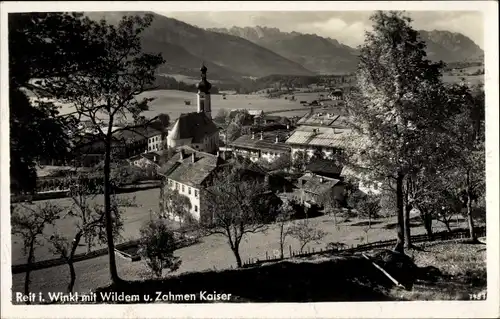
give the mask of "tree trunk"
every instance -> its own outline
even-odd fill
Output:
[[[406,183],[406,186],[404,190],[404,202],[405,200],[404,209],[404,215],[405,237],[405,247],[409,248],[413,247],[412,243],[411,234],[411,224],[410,213],[412,209],[412,205],[409,202],[409,198],[411,189],[410,186],[411,180],[408,176]]]
[[[432,227],[432,223],[433,219],[432,218],[432,214],[429,213],[420,209],[422,221],[423,221],[423,224],[428,236],[429,240],[433,241],[434,239],[434,237]]]
[[[73,290],[76,279],[76,275],[74,267],[73,260],[71,259],[68,260],[68,264],[70,271],[70,282],[68,285],[68,293],[71,293]]]
[[[110,275],[113,283],[118,283],[121,281],[118,275],[116,263],[113,233],[113,222],[111,208],[111,192],[110,175],[111,153],[111,144],[112,130],[111,132],[113,121],[111,116],[108,127],[108,132],[106,137],[105,150],[104,173],[104,199],[107,241],[108,249],[109,263]]]
[[[280,227],[280,255],[281,259],[284,259],[284,224],[281,224]]]
[[[231,248],[233,252],[236,259],[238,269],[242,267],[242,263],[241,258],[240,256],[238,247],[233,247]]]
[[[470,170],[467,170],[467,174],[466,178],[467,178],[466,182],[467,206],[467,212],[469,228],[470,239],[474,242],[478,241],[477,240],[476,233],[475,235],[474,222],[472,212],[472,204],[470,184]]]
[[[34,260],[34,245],[35,243],[34,238],[30,243],[27,262],[27,267],[25,275],[24,293],[26,297],[27,296],[29,295],[30,276],[31,272],[31,267]],[[26,304],[30,304],[29,298],[26,302]]]
[[[159,216],[163,216],[164,208],[164,187],[167,185],[162,177],[160,179],[160,186],[159,203]]]
[[[396,192],[397,214],[397,242],[395,248],[394,246],[394,251],[401,252],[399,253],[404,253],[404,245],[405,241],[404,232],[404,208],[405,202],[404,204],[403,183],[404,175],[398,172],[396,183],[397,183],[396,188]]]
[[[92,243],[92,239],[91,236],[86,236],[87,250],[87,254],[89,254],[91,252],[92,246],[91,247]]]
[[[74,240],[73,240],[69,258],[67,258],[67,262],[70,270],[70,282],[68,286],[68,293],[72,293],[76,279],[76,275],[73,262],[76,251],[77,248],[80,242],[81,238],[84,234],[82,230],[80,230],[75,236]],[[85,236],[87,238],[89,237],[86,233]]]
[[[404,208],[404,218],[405,238],[405,247],[410,248],[412,248],[413,247],[411,237],[411,223],[410,216],[411,206],[409,205],[405,205]]]

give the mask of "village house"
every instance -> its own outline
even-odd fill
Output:
[[[230,146],[232,148],[234,156],[239,156],[250,159],[253,162],[263,159],[269,162],[272,162],[281,156],[286,154],[290,154],[290,146],[286,144],[280,136],[280,135],[275,132],[269,133],[260,132],[258,135],[254,133],[250,135],[245,135],[240,137],[231,143]]]
[[[211,84],[207,80],[206,76],[207,68],[203,65],[201,69],[202,74],[202,78],[197,86],[198,90],[197,97],[197,112],[181,114],[168,131],[167,140],[167,147],[176,148],[183,146],[189,146],[200,152],[217,153],[219,146],[219,129],[212,120],[211,111],[211,96],[210,92]]]
[[[297,128],[286,141],[286,144],[290,145],[292,159],[295,159],[298,152],[303,152],[310,158],[319,150],[323,155],[324,158],[332,159],[336,154],[341,152],[343,143],[342,135],[348,130],[336,122],[340,119],[340,115],[335,116],[334,114],[322,112],[318,113],[312,111],[303,117],[297,122]]]
[[[216,155],[196,150],[189,146],[182,146],[178,148],[178,152],[160,168],[159,173],[164,179],[165,188],[161,190],[164,193],[169,190],[177,190],[179,194],[188,197],[191,203],[191,209],[190,213],[195,220],[199,221],[202,216],[202,205],[200,197],[200,192],[202,188],[210,185],[210,179],[217,170],[225,162],[217,153]],[[179,218],[175,216],[168,216],[171,218]]]
[[[131,157],[126,160],[132,165],[138,166],[138,167],[142,168],[155,167],[159,167],[159,165],[158,165],[161,155],[161,154],[154,152],[149,152],[147,153],[139,154]]]
[[[300,198],[302,203],[315,204],[321,205],[321,196],[328,195],[333,196],[333,198],[339,201],[343,201],[344,197],[344,186],[341,180],[323,176],[315,174],[310,172],[306,172],[305,174],[298,179],[297,185],[300,191]]]

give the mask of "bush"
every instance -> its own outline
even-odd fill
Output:
[[[179,257],[175,257],[173,253],[177,247],[174,233],[163,220],[150,220],[141,228],[140,232],[141,236],[139,244],[139,255],[145,260],[147,265],[157,277],[162,277],[164,268],[172,272],[178,269],[181,263]]]

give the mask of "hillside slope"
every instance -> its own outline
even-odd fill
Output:
[[[352,72],[357,66],[357,50],[341,43],[334,39],[322,37],[315,34],[304,34],[297,32],[281,32],[278,28],[257,27],[249,27],[215,28],[210,30],[217,32],[241,37],[260,45],[304,66],[309,69],[318,73],[333,73]],[[483,51],[469,38],[459,33],[454,33],[447,31],[419,31],[422,39],[426,42],[428,57],[433,60],[442,60],[446,62],[467,61],[476,61],[483,58]]]
[[[298,63],[289,60],[276,53],[247,40],[236,36],[209,31],[190,25],[186,23],[157,14],[153,14],[154,18],[152,25],[144,31],[142,38],[144,50],[148,51],[161,52],[167,63],[163,71],[179,73],[189,75],[193,72],[198,72],[201,62],[205,61],[210,73],[220,77],[245,76],[254,76],[258,77],[273,74],[309,75],[315,74]],[[147,14],[143,12],[89,12],[85,14],[93,19],[98,20],[104,18],[111,23],[116,23],[125,15]]]

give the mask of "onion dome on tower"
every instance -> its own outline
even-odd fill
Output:
[[[197,85],[198,92],[209,93],[210,90],[212,85],[210,84],[212,83],[208,82],[206,78],[207,68],[203,63],[202,66],[200,70],[201,72],[201,80]]]

